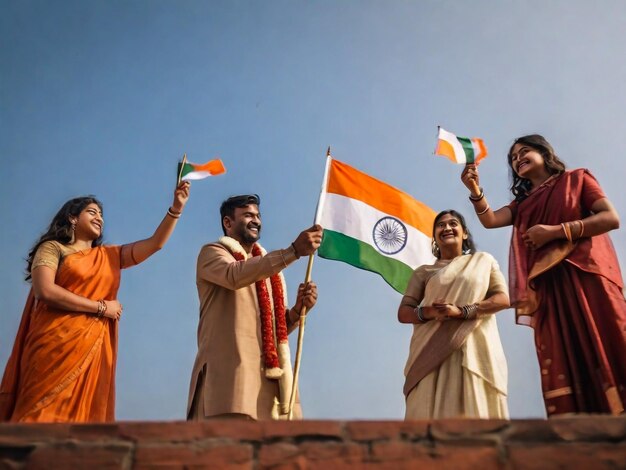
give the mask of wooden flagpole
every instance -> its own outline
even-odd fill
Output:
[[[180,183],[181,183],[182,173],[184,166],[187,160],[186,153],[185,153],[183,157],[181,164],[180,162],[180,167],[178,172],[177,183],[177,188]]]
[[[298,333],[298,338],[295,362],[294,367],[293,384],[289,401],[288,421],[293,419],[293,410],[297,391],[302,352],[303,343],[307,309],[304,304],[300,313]],[[330,147],[329,145],[326,156],[326,162],[324,175],[317,206],[314,221],[315,225],[320,223],[325,199],[329,168],[331,159]],[[314,254],[311,254],[308,261],[304,283],[310,282],[313,263],[314,258]]]

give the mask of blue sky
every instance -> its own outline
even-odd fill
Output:
[[[218,205],[228,195],[255,192],[262,196],[263,244],[267,249],[284,248],[312,221],[323,172],[325,149],[330,144],[335,157],[407,192],[437,210],[454,208],[466,214],[479,248],[494,254],[506,274],[510,229],[484,230],[478,223],[459,178],[461,168],[433,155],[437,124],[459,134],[484,138],[491,154],[481,166],[482,185],[493,207],[510,202],[506,153],[514,137],[537,132],[545,135],[568,166],[590,168],[624,219],[626,210],[623,188],[626,123],[625,3],[618,1],[356,1],[59,1],[0,1],[0,156],[0,207],[5,218],[0,236],[0,368],[7,361],[29,287],[23,280],[24,257],[62,203],[75,195],[96,194],[104,203],[106,241],[115,245],[150,236],[170,204],[177,161],[185,151],[194,163],[221,156],[229,172],[221,177],[194,183],[190,201],[169,244],[146,263],[123,273],[119,299],[124,305],[118,354],[117,419],[184,419],[190,372],[195,355],[198,303],[195,285],[195,260],[200,247],[220,236]],[[395,320],[400,297],[379,277],[336,262],[316,258],[313,271],[321,296],[307,323],[301,379],[303,407],[308,418],[394,419],[403,417],[402,375],[412,328]],[[512,418],[544,416],[531,329],[515,325],[512,309],[497,315],[509,368],[509,402]],[[284,271],[294,299],[296,285],[304,278],[304,260]],[[626,246],[622,229],[612,234],[623,270]]]

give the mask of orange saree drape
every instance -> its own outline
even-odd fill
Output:
[[[31,290],[27,300],[11,356],[7,364],[0,388],[0,421],[27,422],[101,422],[114,420],[115,388],[115,367],[117,352],[117,322],[106,318],[99,318],[95,315],[70,312],[53,308],[35,299]],[[95,300],[116,300],[120,281],[120,246],[102,246],[83,252],[78,252],[65,257],[56,274],[56,284],[78,295]]]

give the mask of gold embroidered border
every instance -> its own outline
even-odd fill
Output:
[[[551,399],[571,394],[573,393],[571,387],[567,386],[568,387],[564,387],[548,391],[543,393],[544,398],[547,399]]]

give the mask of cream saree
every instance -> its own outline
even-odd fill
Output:
[[[507,396],[507,367],[494,314],[475,320],[452,320],[441,322],[432,321],[424,324],[415,324],[405,371],[406,419],[418,419],[464,417],[487,418],[508,418]],[[421,267],[416,270],[404,295],[423,306],[430,306],[436,299],[444,299],[459,306],[475,303],[500,292],[507,293],[506,283],[495,259],[487,253],[481,252],[470,255],[463,255],[451,260],[438,260],[434,265]]]

